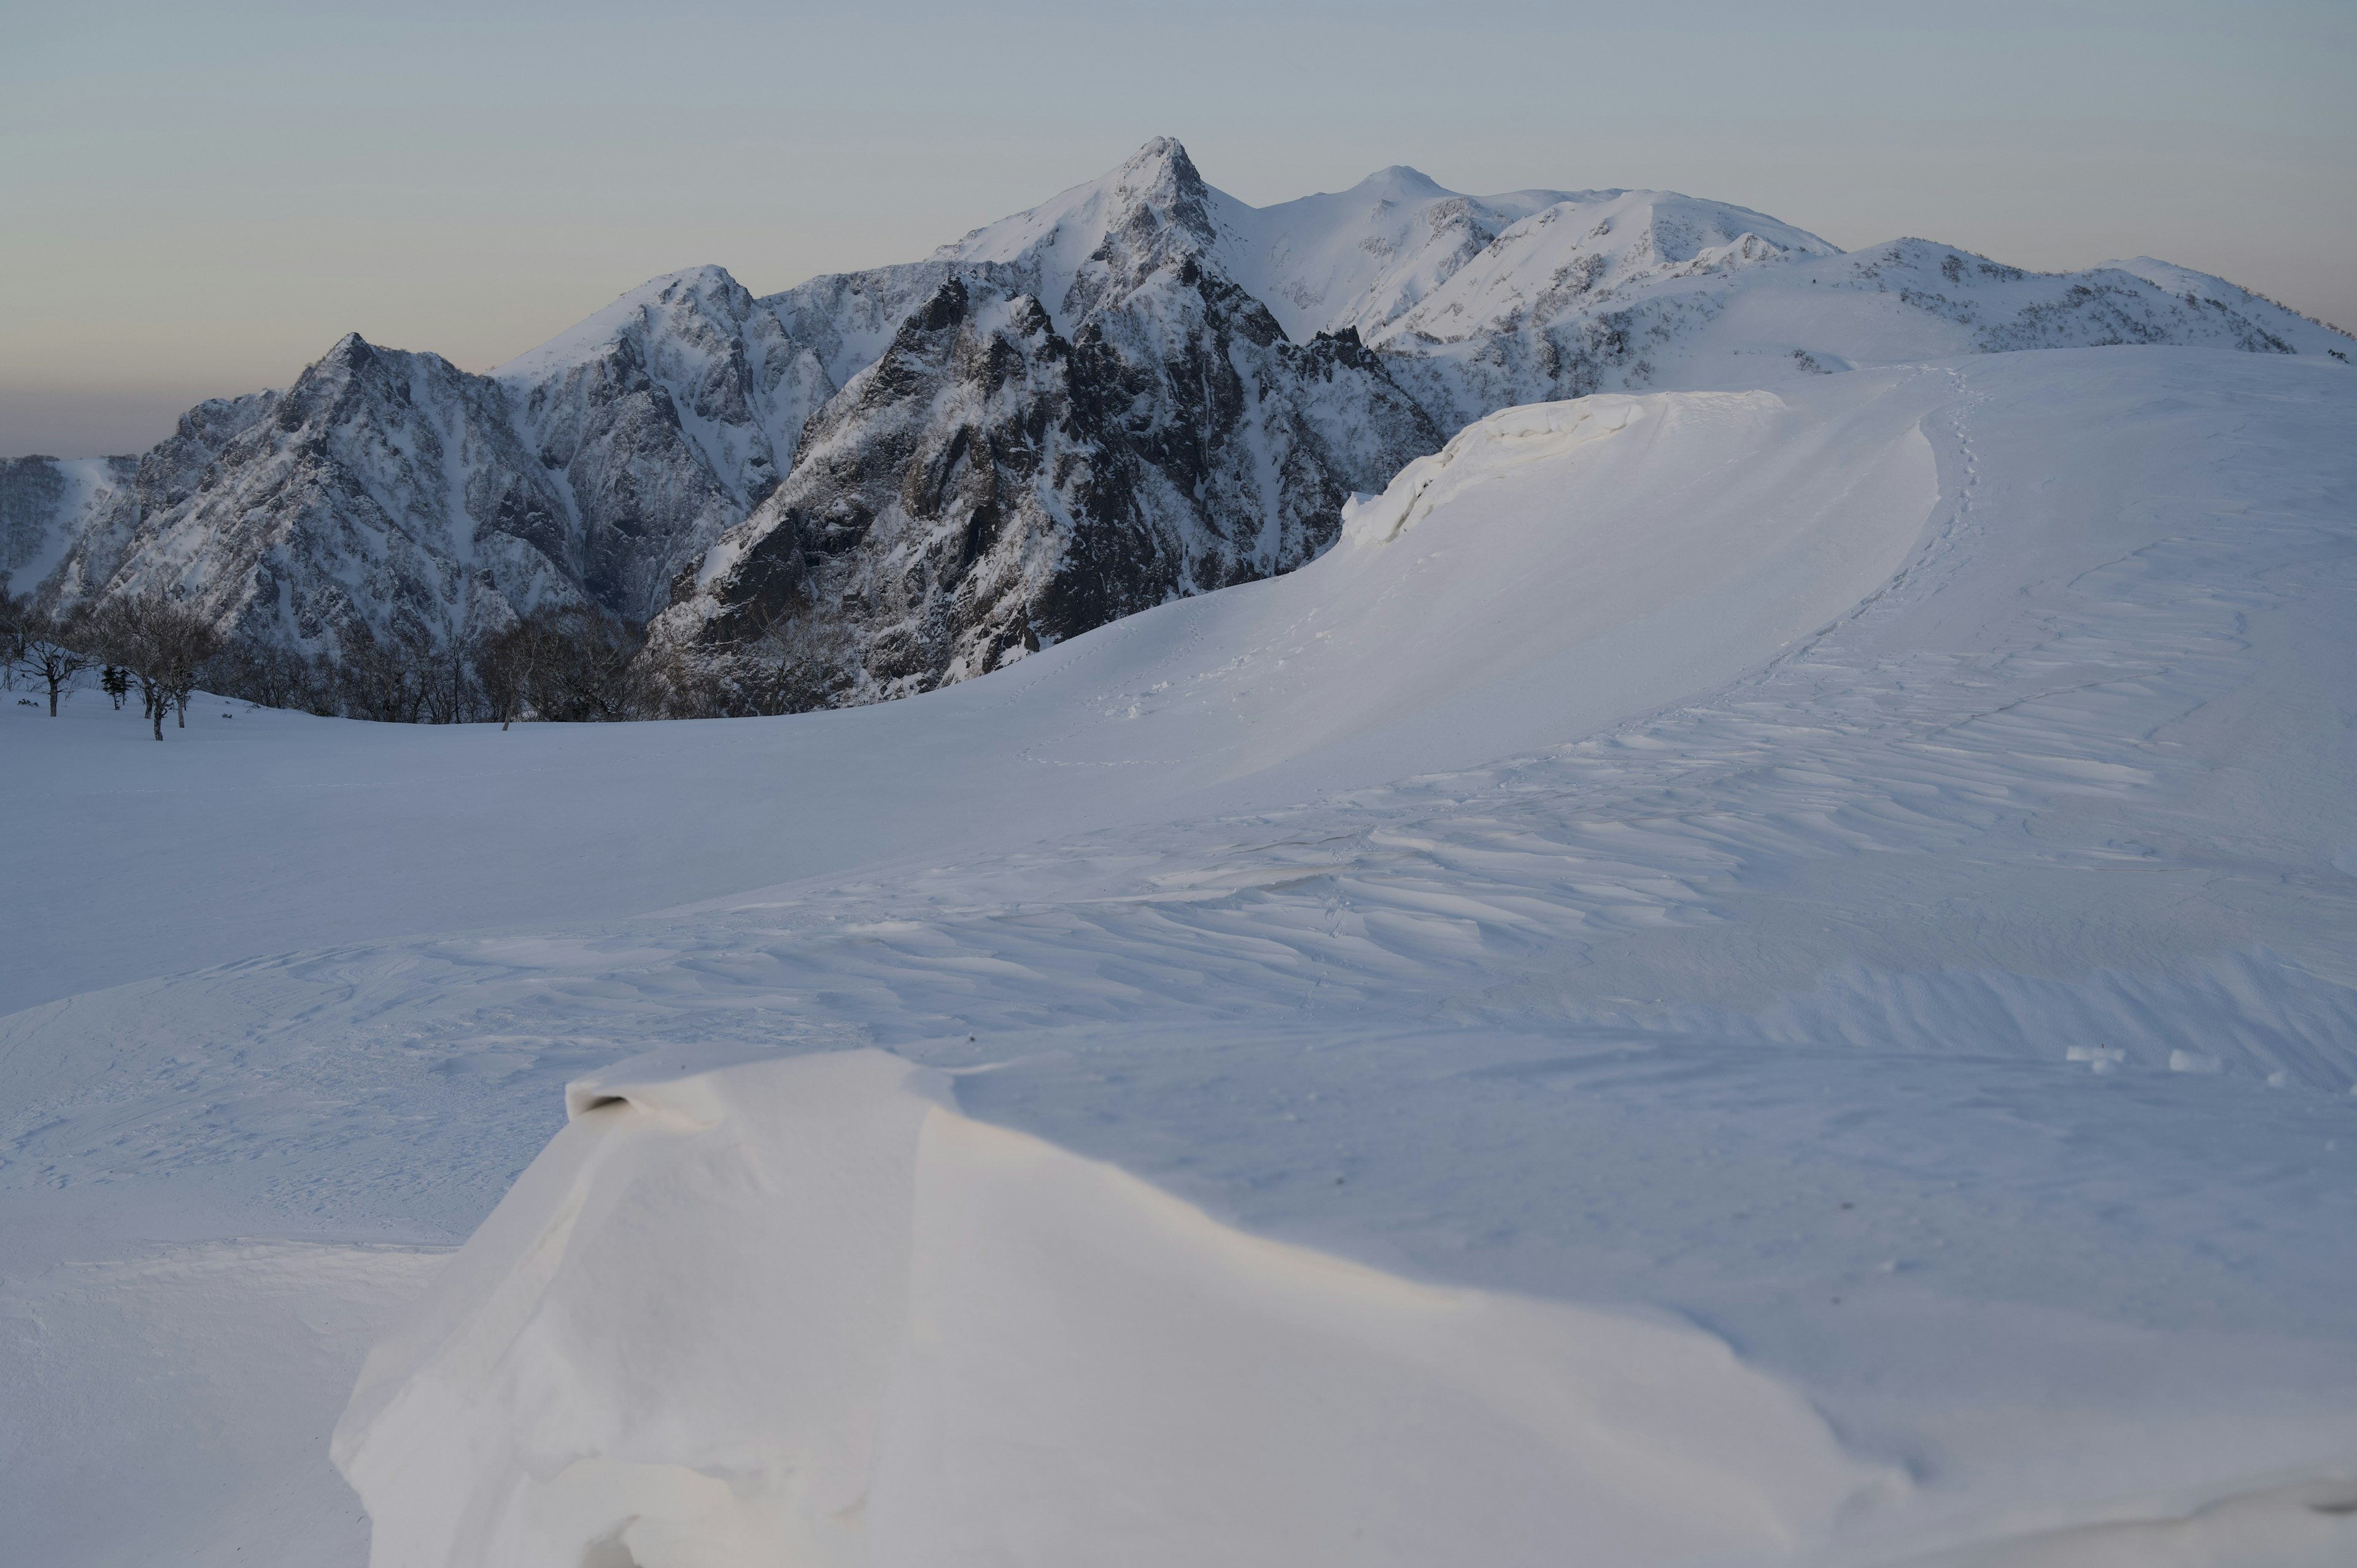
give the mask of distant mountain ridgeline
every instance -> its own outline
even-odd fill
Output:
[[[596,699],[525,693],[516,712],[575,717],[780,712],[888,699],[973,676],[1155,603],[1294,569],[1334,542],[1343,504],[1496,408],[1614,390],[1759,387],[1863,365],[2050,347],[2171,343],[2344,358],[2347,336],[2217,279],[2144,259],[2072,274],[2036,274],[1920,240],[1849,252],[1749,209],[1655,191],[1527,191],[1473,199],[1394,167],[1349,190],[1254,209],[1205,184],[1178,144],[1157,139],[1114,172],[908,264],[824,277],[758,299],[716,266],[656,278],[552,342],[487,375],[347,336],[285,390],[201,403],[145,456],[0,464],[0,568],[53,627],[144,595],[186,607],[221,639],[208,678],[256,700],[383,719],[508,714],[493,647],[524,637],[547,669],[578,657],[605,673]]]

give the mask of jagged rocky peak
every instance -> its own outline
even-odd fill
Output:
[[[565,559],[575,544],[560,498],[517,443],[501,388],[435,355],[384,349],[348,333],[282,392],[208,403],[189,412],[174,436],[142,458],[130,483],[87,527],[45,587],[62,605],[128,591],[160,589],[194,604],[242,641],[337,653],[380,636],[434,644],[511,619],[516,607],[575,594]]]
[[[1188,262],[1218,266],[1222,209],[1241,206],[1206,186],[1183,146],[1174,139],[1157,136],[1106,177],[1066,191],[1037,208],[978,230],[936,253],[937,260],[1007,267],[1046,307],[1060,330],[1073,334],[1096,311],[1115,306],[1156,274]]]
[[[706,264],[660,276],[623,293],[613,303],[553,339],[499,367],[492,375],[512,385],[531,387],[611,352],[617,344],[664,338],[703,347],[706,351],[722,351],[758,308],[754,297],[725,268]]]
[[[1210,245],[1216,238],[1209,203],[1213,196],[1181,144],[1169,137],[1156,137],[1114,170],[1094,180],[1072,188],[1034,208],[974,231],[936,252],[939,259],[1012,264],[1045,245],[1093,254],[1111,237],[1153,243],[1168,230],[1200,245]]]
[[[704,266],[651,280],[571,331],[493,372],[511,401],[519,435],[541,467],[555,475],[576,535],[583,586],[597,602],[628,618],[641,618],[662,607],[671,577],[782,480],[808,418],[836,387],[815,353],[794,342],[776,311],[718,266]]]
[[[1291,344],[1264,306],[1191,253],[1157,269],[1126,295],[1097,305],[1068,338],[1010,265],[949,277],[905,320],[888,349],[814,421],[793,476],[683,580],[660,630],[666,641],[694,643],[748,705],[802,706],[902,695],[981,673],[1036,649],[1173,597],[1288,571],[1331,543],[1343,501],[1440,443],[1440,435],[1352,335]]]
[[[598,413],[625,399],[643,399],[659,422],[674,425],[712,482],[742,508],[781,477],[802,422],[833,386],[814,364],[795,365],[797,355],[777,318],[721,267],[706,265],[658,278],[630,292],[577,328],[492,372],[517,401],[520,415],[547,467],[566,468],[597,435]]]
[[[410,403],[412,376],[419,371],[430,377],[445,371],[450,379],[463,375],[437,355],[379,350],[356,332],[349,332],[301,372],[278,403],[274,420],[279,430],[295,431],[315,425],[323,435],[334,426],[364,416],[355,403],[362,400],[383,403]]]

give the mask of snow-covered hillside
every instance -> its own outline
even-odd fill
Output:
[[[432,355],[379,349],[350,335],[285,392],[201,405],[103,501],[42,586],[51,602],[78,606],[114,592],[156,590],[188,600],[226,628],[280,630],[307,643],[371,633],[416,633],[438,643],[469,626],[500,626],[540,601],[581,602],[584,575],[572,551],[587,542],[567,526],[566,501],[518,441],[497,387]]]
[[[1960,353],[2128,342],[2330,357],[2351,340],[2221,281],[2147,259],[2077,274],[2036,274],[1913,239],[1851,252],[1753,210],[1666,192],[1611,190],[1462,196],[1397,166],[1349,189],[1255,209],[1206,184],[1178,143],[1158,138],[1111,173],[907,264],[822,277],[758,299],[717,266],[660,277],[488,377],[346,338],[288,392],[202,405],[135,468],[116,459],[105,484],[43,459],[12,466],[4,487],[15,585],[65,607],[148,585],[192,598],[242,641],[333,654],[363,637],[436,644],[481,634],[541,604],[589,603],[694,640],[710,711],[868,701],[932,688],[1167,599],[1293,569],[1331,544],[1342,504],[1494,409],[1608,391],[1741,389]],[[360,360],[399,374],[354,376]]]
[[[1255,209],[1191,178],[1182,148],[1162,140],[1109,176],[969,236],[936,259],[996,263],[1016,268],[1053,315],[1085,307],[1102,251],[1134,242],[1141,205],[1267,307],[1296,341],[1350,329],[1380,353],[1446,431],[1502,406],[1607,390],[1743,388],[1804,374],[1970,352],[2141,342],[2324,355],[2350,350],[2350,339],[2222,281],[2147,259],[2071,274],[2032,274],[1929,241],[1903,240],[1846,254],[1819,237],[1746,209],[1663,191],[1524,191],[1479,198],[1448,191],[1412,168],[1385,168],[1353,188]]]
[[[14,1014],[0,1020],[5,1497],[20,1548],[48,1562],[359,1562],[363,1525],[320,1458],[329,1432],[377,1521],[380,1562],[672,1563],[799,1549],[845,1563],[1322,1562],[1559,1562],[1568,1531],[1598,1563],[2334,1563],[2351,1555],[2357,1499],[2357,797],[2353,380],[2311,356],[2128,348],[1963,356],[1738,392],[1627,393],[1497,413],[1351,508],[1337,547],[1296,573],[1154,608],[907,703],[738,723],[419,730],[238,710],[155,746],[102,705],[0,710],[8,796],[49,832],[12,842],[13,906]]]
[[[48,578],[74,542],[74,522],[104,510],[132,479],[137,465],[127,457],[103,457],[64,461],[39,456],[0,460],[0,570],[27,588]]]
[[[1417,171],[1395,165],[1352,188],[1256,209],[1202,183],[1178,144],[1159,138],[1111,175],[977,231],[937,253],[937,259],[1028,268],[1027,280],[1057,317],[1086,308],[1103,252],[1135,243],[1141,206],[1163,214],[1154,231],[1168,230],[1265,304],[1296,341],[1351,328],[1371,345],[1429,329],[1417,324],[1466,317],[1465,330],[1512,313],[1551,318],[1587,295],[1600,299],[1663,276],[1692,276],[1774,256],[1838,254],[1827,242],[1747,209],[1663,192],[1533,190],[1475,198],[1447,190]]]

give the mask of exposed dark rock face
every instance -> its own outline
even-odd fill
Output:
[[[511,399],[518,434],[541,467],[555,479],[572,543],[565,561],[589,598],[627,618],[641,620],[662,607],[672,575],[776,487],[788,467],[802,424],[835,388],[817,359],[787,338],[777,317],[719,268],[704,268],[650,284],[573,333],[501,370],[497,376]]]
[[[1341,504],[1353,489],[1378,489],[1405,461],[1440,446],[1441,435],[1351,334],[1295,346],[1251,296],[1182,254],[1118,295],[1100,289],[1074,340],[1060,335],[1043,305],[1000,275],[951,276],[902,326],[888,351],[813,423],[793,476],[714,553],[713,570],[681,580],[676,606],[658,629],[720,655],[774,660],[782,629],[834,650],[786,703],[874,701],[979,674],[1034,650],[1170,598],[1293,569],[1332,542]]]

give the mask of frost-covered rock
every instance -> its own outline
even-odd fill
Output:
[[[559,489],[520,445],[500,384],[459,371],[438,356],[378,349],[350,334],[285,392],[205,403],[183,417],[177,434],[139,460],[129,484],[96,510],[41,588],[61,607],[91,603],[118,592],[160,589],[199,606],[227,631],[258,641],[333,651],[359,631],[440,640],[508,621],[520,607],[579,599],[582,544]]]
[[[1348,495],[1382,486],[1403,463],[1439,444],[1439,432],[1350,332],[1294,344],[1265,308],[1217,268],[1204,215],[1211,194],[1175,144],[1160,144],[1013,258],[948,278],[813,426],[792,477],[687,578],[664,629],[726,649],[783,627],[826,645],[787,702],[874,700],[967,677],[1158,602],[1296,568],[1331,543]]]

